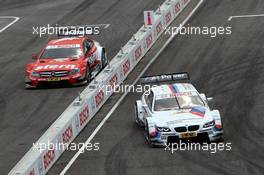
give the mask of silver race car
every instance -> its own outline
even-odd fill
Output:
[[[143,93],[141,100],[136,101],[135,106],[135,120],[138,125],[145,128],[145,133],[148,143],[153,146],[165,146],[171,143],[177,142],[180,140],[192,141],[190,140],[207,141],[222,141],[223,133],[222,123],[220,114],[218,110],[211,110],[208,104],[213,98],[207,98],[204,93],[199,93],[192,84],[188,83],[176,82],[183,80],[189,80],[189,76],[188,73],[178,73],[174,74],[170,74],[144,77],[141,78],[141,84],[160,84],[158,85],[153,85],[149,93]],[[174,82],[174,83],[170,84],[169,82]]]

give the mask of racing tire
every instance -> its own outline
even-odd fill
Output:
[[[88,84],[89,83],[90,83],[92,79],[91,74],[90,67],[88,63],[86,69],[86,74],[85,78]]]
[[[212,142],[216,143],[220,143],[224,142],[224,135],[222,134],[220,138]],[[223,132],[223,125],[224,125],[222,121],[222,118],[220,118],[221,120],[222,130]]]
[[[212,142],[217,143],[223,143],[224,141],[223,135],[222,137]]]
[[[134,106],[135,110],[135,121],[137,125],[141,128],[145,126],[140,122],[138,115],[138,108],[136,102],[135,104],[135,108]]]
[[[146,121],[145,130],[145,136],[148,146],[152,148],[155,148],[155,145],[151,142],[150,138],[149,131],[148,123]]]
[[[104,49],[103,47],[102,52],[101,60],[102,64],[102,69],[106,67],[108,63],[107,56],[105,51],[105,47]]]

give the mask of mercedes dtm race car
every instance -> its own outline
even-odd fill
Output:
[[[153,146],[165,146],[171,143],[181,140],[189,141],[193,140],[214,141],[219,141],[222,139],[223,131],[220,113],[218,110],[211,110],[208,105],[208,101],[212,101],[212,98],[206,98],[205,94],[199,93],[191,83],[174,83],[172,84],[164,84],[153,86],[148,94],[144,93],[141,99],[135,102],[135,112],[136,110],[135,119],[137,124],[145,128],[145,135],[148,142]],[[141,78],[141,83],[154,83],[183,80],[189,79],[189,75],[186,73],[179,73],[175,74],[171,74],[146,77]]]
[[[49,41],[47,45],[42,50],[38,55],[34,55],[31,57],[37,61],[27,64],[26,69],[26,77],[25,81],[26,85],[26,88],[38,87],[39,85],[65,82],[74,85],[79,85],[84,84],[91,81],[107,64],[107,60],[105,50],[99,43],[91,39],[86,38],[85,36],[79,37],[75,36],[73,37],[67,36],[69,37],[57,39]]]

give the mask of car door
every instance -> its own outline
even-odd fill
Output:
[[[84,43],[84,51],[86,59],[89,65],[93,72],[94,68],[95,70],[96,62],[96,52],[94,51],[94,47],[93,42],[89,41],[90,40],[85,40]]]

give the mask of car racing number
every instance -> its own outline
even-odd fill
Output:
[[[184,133],[179,135],[179,137],[184,139],[185,138],[197,137],[197,132],[187,132],[189,133]]]
[[[60,81],[62,79],[58,77],[54,77],[52,78],[48,78],[48,81],[52,82],[55,81]]]

